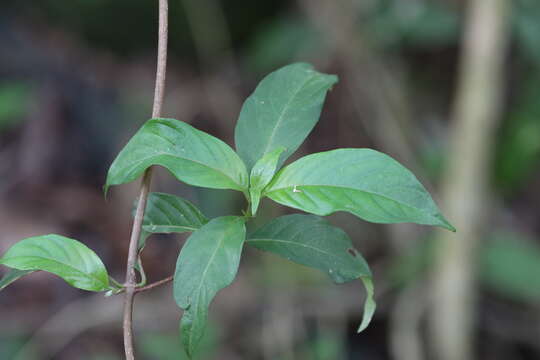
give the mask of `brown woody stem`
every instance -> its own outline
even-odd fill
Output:
[[[144,173],[131,234],[129,246],[126,273],[123,324],[125,356],[127,360],[134,360],[133,331],[132,321],[134,296],[136,292],[136,280],[135,265],[137,260],[138,246],[147,200],[151,182],[152,172],[152,168],[148,168]],[[154,118],[161,116],[165,86],[167,55],[168,21],[168,0],[159,0],[159,29],[158,48],[156,80],[152,116]]]

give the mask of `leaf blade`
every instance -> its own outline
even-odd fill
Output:
[[[364,308],[363,317],[358,329],[357,332],[358,334],[367,328],[372,319],[376,309],[376,304],[374,300],[374,289],[372,277],[360,277],[363,283],[366,290],[366,298],[364,304]]]
[[[198,229],[208,222],[207,217],[192,203],[180,197],[170,194],[157,192],[153,192],[148,195],[147,205],[143,221],[142,232],[139,244],[139,248],[144,247],[147,238],[150,234],[161,233],[175,233],[192,232]]]
[[[149,166],[158,165],[165,167],[179,180],[194,186],[222,189],[230,189],[245,191],[248,185],[248,177],[246,168],[242,161],[234,151],[224,142],[183,122],[173,119],[158,118],[148,120],[131,139],[118,155],[109,169],[105,187],[105,193],[111,185],[120,185],[137,179]]]
[[[347,211],[367,221],[378,223],[397,223],[408,222],[439,226],[455,232],[454,227],[446,220],[429,194],[412,173],[389,156],[370,149],[338,149],[309,155],[298,160],[281,170],[267,188],[264,194],[278,203],[318,215],[325,216],[337,211]]]
[[[188,355],[192,356],[204,334],[206,324],[208,308],[212,300],[218,291],[231,284],[237,272],[245,236],[245,227],[243,218],[235,216],[229,216],[213,219],[191,235],[182,249],[178,258],[175,274],[173,291],[175,300],[180,307],[185,310],[181,323],[181,337]]]
[[[364,306],[364,313],[359,332],[367,327],[374,313],[376,305],[373,299],[373,290],[372,275],[367,263],[358,251],[354,248],[350,239],[344,231],[331,225],[323,219],[317,216],[310,215],[294,214],[279,217],[271,221],[248,237],[246,243],[261,250],[270,252],[302,265],[317,269],[329,275],[335,283],[339,284],[359,279],[363,282],[367,294]]]
[[[26,270],[10,269],[0,280],[0,290],[2,290],[9,285],[22,277],[34,272],[34,270]]]
[[[0,260],[0,264],[19,270],[43,270],[54,274],[62,278],[72,286],[81,289],[91,291],[104,291],[109,289],[109,279],[108,274],[100,258],[90,249],[76,240],[53,234],[28,238],[20,241],[11,247]]]
[[[281,146],[287,149],[281,156],[279,164],[283,163],[303,142],[318,121],[327,92],[338,80],[336,76],[316,72],[311,65],[304,63],[297,63],[286,66],[271,73],[264,78],[243,105],[235,130],[235,142],[239,154],[250,170],[259,158]]]

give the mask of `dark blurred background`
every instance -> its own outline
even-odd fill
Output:
[[[323,274],[247,248],[236,282],[218,295],[211,308],[210,325],[202,354],[203,359],[320,359],[409,360],[540,359],[540,91],[540,2],[536,0],[332,0],[264,1],[174,0],[170,2],[170,53],[164,114],[187,122],[232,144],[234,127],[242,103],[263,76],[281,66],[298,60],[313,63],[319,71],[338,74],[341,82],[329,93],[319,125],[295,156],[342,147],[370,147],[388,153],[411,169],[432,193],[458,232],[452,235],[415,225],[376,225],[343,213],[330,216],[329,221],[344,228],[372,266],[379,308],[369,329],[358,335],[355,330],[360,321],[364,293],[360,282],[336,286]],[[81,240],[101,256],[113,277],[123,281],[133,201],[137,195],[138,183],[113,188],[106,202],[101,191],[107,169],[117,152],[151,114],[157,31],[157,1],[143,0],[52,0],[30,1],[1,0],[0,23],[0,254],[21,238],[53,232]],[[0,359],[57,359],[110,360],[123,358],[121,331],[121,296],[106,298],[70,288],[60,279],[45,273],[34,273],[0,292]],[[136,297],[135,334],[139,359],[185,359],[177,334],[180,314],[168,286]],[[207,216],[238,213],[243,201],[235,192],[192,188],[179,183],[159,169],[152,189],[178,194],[195,202]],[[155,236],[144,251],[143,258],[150,282],[171,275],[184,236]],[[289,211],[265,199],[258,224]]]

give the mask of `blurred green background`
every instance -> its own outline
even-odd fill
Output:
[[[294,157],[340,147],[371,147],[389,154],[410,168],[432,193],[458,232],[448,236],[419,225],[372,225],[345,213],[332,214],[329,221],[344,228],[373,268],[378,308],[370,328],[358,335],[355,330],[361,318],[363,292],[361,283],[335,286],[322,274],[247,248],[236,282],[221,292],[211,307],[210,326],[201,355],[203,359],[262,359],[266,360],[325,359],[403,360],[540,359],[540,2],[536,0],[331,0],[266,1],[170,0],[169,68],[164,114],[190,123],[232,145],[234,126],[242,103],[265,74],[293,61],[309,61],[321,72],[337,74],[341,82],[329,93],[320,122]],[[136,183],[113,189],[107,202],[100,193],[109,164],[127,140],[150,115],[154,81],[158,2],[146,0],[52,0],[28,1],[2,0],[0,18],[0,254],[21,238],[52,232],[79,239],[97,252],[115,278],[123,279],[133,202],[138,190]],[[72,289],[51,275],[35,273],[0,292],[0,359],[57,359],[110,360],[123,358],[121,330],[121,297],[106,298]],[[172,299],[170,286],[138,296],[135,306],[136,341],[139,359],[186,359],[177,336],[180,313]],[[179,184],[161,169],[156,174],[152,189],[178,194],[195,202],[208,216],[238,213],[243,201],[235,192],[192,188]],[[154,236],[142,256],[151,282],[172,274],[183,236]],[[477,72],[468,70],[467,53],[487,68],[484,86],[467,85]],[[265,200],[260,211],[259,226],[271,217],[291,211]],[[458,320],[455,342],[438,319],[440,314]],[[468,115],[461,104],[474,96],[480,99],[471,103],[489,115]],[[506,2],[505,10],[473,12],[477,2],[495,8]],[[493,22],[473,30],[483,14],[492,14]],[[480,57],[493,35],[493,53]],[[449,305],[443,308],[438,300],[441,289]],[[468,183],[459,191],[460,180],[471,177]],[[460,212],[460,206],[471,211],[471,215]],[[497,30],[497,20],[507,25]],[[465,299],[457,289],[467,289]]]

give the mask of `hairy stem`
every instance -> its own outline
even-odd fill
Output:
[[[127,360],[134,360],[133,332],[132,327],[133,303],[135,292],[136,282],[135,265],[137,260],[138,240],[139,240],[152,176],[152,169],[148,168],[144,174],[142,181],[134,220],[131,235],[127,263],[125,287],[126,291],[124,303],[123,326],[125,354]],[[159,29],[158,48],[156,80],[152,116],[154,118],[161,116],[164,94],[166,73],[167,51],[168,25],[168,0],[159,0]]]

